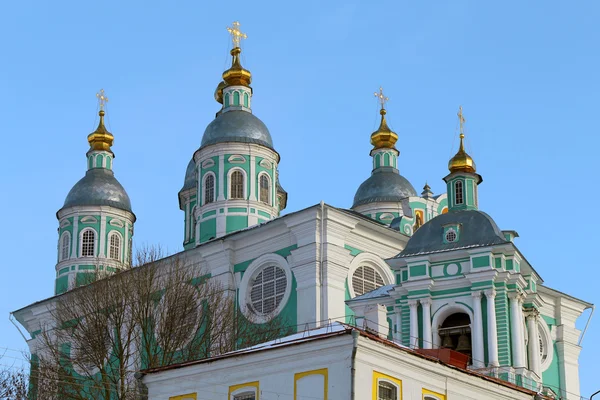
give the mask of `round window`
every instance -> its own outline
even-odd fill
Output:
[[[282,268],[274,265],[269,265],[259,270],[258,274],[250,281],[249,308],[254,314],[261,316],[268,316],[274,313],[280,306],[285,295],[288,282],[285,272]]]
[[[446,233],[445,237],[446,241],[446,242],[451,243],[456,241],[457,237],[456,231],[453,229],[449,229]]]
[[[178,350],[188,345],[198,332],[201,318],[200,301],[198,297],[197,289],[191,285],[184,285],[176,291],[169,291],[163,295],[159,302],[156,312],[156,337],[158,345],[164,348]]]
[[[352,285],[355,296],[359,296],[369,292],[378,288],[385,285],[382,277],[380,273],[376,271],[376,269],[370,266],[359,266],[355,271],[352,276]]]

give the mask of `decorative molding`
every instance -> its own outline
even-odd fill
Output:
[[[109,225],[122,228],[125,226],[123,221],[114,218],[110,221]]]
[[[97,223],[98,221],[95,217],[91,216],[86,216],[82,218],[81,218],[80,222],[83,223],[89,223],[89,224],[93,223]]]
[[[244,163],[246,162],[246,158],[244,156],[240,155],[232,155],[228,158],[228,162],[237,164],[238,163]]]
[[[211,158],[208,159],[201,163],[202,168],[209,168],[214,166],[215,164],[214,160]]]
[[[260,161],[259,165],[264,168],[267,169],[271,169],[272,167],[272,163],[265,159],[264,159]]]

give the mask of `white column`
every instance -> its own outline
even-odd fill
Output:
[[[511,340],[513,359],[513,368],[525,368],[525,357],[522,338],[523,338],[522,331],[523,320],[521,318],[521,312],[520,308],[519,294],[515,292],[509,293],[511,313]]]
[[[224,177],[225,173],[224,168],[224,155],[219,155],[219,167],[218,188],[218,192],[217,201],[220,201],[225,200],[225,194],[226,192],[224,182],[225,181]],[[198,197],[198,201],[200,204],[200,197]],[[200,188],[200,181],[198,185]]]
[[[476,368],[482,368],[485,366],[484,361],[485,356],[484,353],[483,324],[481,305],[481,291],[471,293],[473,301],[473,311],[474,317],[472,323],[473,328],[472,332],[473,360],[473,366]]]
[[[107,219],[105,215],[101,214],[100,218],[99,247],[97,250],[98,252],[96,256],[96,257],[103,258],[107,258],[106,245],[106,233],[107,235],[106,229]]]
[[[408,303],[410,310],[410,339],[409,343],[411,348],[418,348],[418,312],[417,314],[418,300],[409,300]]]
[[[539,378],[541,378],[541,369],[540,348],[539,343],[538,320],[538,316],[539,314],[537,310],[533,310],[528,313],[526,317],[528,332],[528,345],[529,365],[529,369],[535,373],[536,373]]]
[[[190,202],[186,200],[185,209],[185,241],[188,241],[190,237],[190,233],[191,221],[193,217],[190,214]],[[200,199],[199,196],[198,199]]]
[[[79,240],[79,233],[78,224],[79,216],[77,213],[73,218],[73,228],[71,237],[72,241],[72,246],[71,257],[69,258],[78,258],[79,254],[78,253],[77,245]]]
[[[494,289],[489,289],[484,292],[486,296],[487,300],[487,321],[488,333],[487,337],[488,345],[488,367],[495,367],[499,366],[498,354],[498,350],[497,327],[496,320],[495,297],[496,293]]]
[[[258,200],[257,199],[256,192],[257,187],[256,174],[256,157],[254,156],[249,156],[250,160],[249,177],[250,193],[249,200],[254,201]]]
[[[420,302],[422,306],[423,310],[423,349],[429,349],[433,348],[432,339],[431,313],[431,299],[421,299]]]

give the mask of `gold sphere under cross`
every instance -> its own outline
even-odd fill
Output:
[[[105,104],[109,101],[108,97],[106,97],[104,93],[104,89],[101,89],[96,95],[99,104],[100,110],[104,110],[104,108]]]
[[[232,23],[232,27],[227,27],[227,31],[230,33],[234,47],[240,47],[240,43],[241,39],[247,39],[247,35],[244,33],[240,31],[239,26],[240,28],[240,24],[237,20]]]
[[[389,98],[384,95],[382,86],[379,88],[379,92],[375,92],[374,95],[376,98],[377,96],[379,103],[380,101],[381,109],[384,109],[386,102],[389,101]]]

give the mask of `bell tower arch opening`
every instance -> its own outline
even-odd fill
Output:
[[[456,312],[446,317],[438,328],[438,333],[440,341],[440,348],[448,348],[472,357],[471,319],[468,314],[461,312]]]

